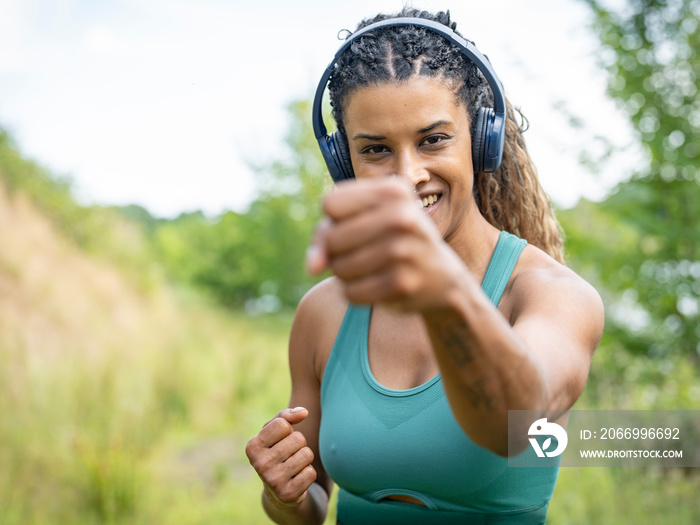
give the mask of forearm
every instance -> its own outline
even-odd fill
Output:
[[[319,484],[314,482],[309,488],[304,499],[300,504],[296,505],[285,504],[276,499],[264,489],[262,499],[264,509],[270,518],[276,523],[283,525],[294,525],[321,524],[325,519],[327,513],[328,503],[328,495],[324,488]]]
[[[454,290],[446,308],[423,313],[441,371],[445,391],[456,420],[474,442],[504,456],[508,452],[508,410],[545,410],[548,406],[548,394],[542,371],[536,359],[505,319],[473,283],[465,282],[462,290]]]

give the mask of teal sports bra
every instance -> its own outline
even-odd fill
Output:
[[[471,524],[543,524],[560,466],[543,468],[509,467],[507,459],[473,443],[454,419],[445,395],[440,374],[420,386],[405,391],[385,388],[373,377],[369,364],[367,346],[371,307],[352,305],[348,308],[324,372],[321,388],[320,458],[326,471],[339,487],[337,519],[343,525]],[[506,232],[501,232],[481,287],[497,306],[526,242]],[[384,498],[393,495],[411,496],[422,502],[424,506]],[[522,455],[535,453],[529,448]]]

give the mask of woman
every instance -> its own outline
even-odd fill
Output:
[[[585,385],[592,356],[603,330],[603,306],[596,291],[564,265],[558,226],[537,178],[511,107],[506,104],[503,160],[494,173],[481,173],[483,160],[474,164],[482,140],[480,108],[494,106],[494,86],[455,44],[429,28],[402,24],[368,29],[337,57],[328,86],[338,131],[333,140],[342,141],[341,164],[357,180],[340,184],[322,201],[326,218],[317,230],[306,264],[314,274],[330,268],[335,275],[313,288],[300,303],[290,334],[291,408],[283,410],[249,441],[246,452],[264,484],[263,504],[269,516],[278,523],[322,523],[333,482],[339,485],[338,522],[345,523],[543,523],[559,469],[508,468],[508,458],[527,447],[528,421],[508,421],[509,409],[555,420],[573,405]],[[433,20],[455,29],[448,13],[429,14],[406,8],[396,16]],[[392,17],[381,15],[360,24],[359,29]]]

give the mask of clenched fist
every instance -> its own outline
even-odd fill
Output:
[[[341,281],[347,298],[354,303],[384,303],[401,310],[424,311],[444,306],[446,296],[455,286],[465,268],[463,262],[444,240],[443,234],[450,233],[451,221],[448,203],[436,204],[437,212],[430,216],[417,206],[420,195],[403,181],[393,177],[376,180],[359,180],[338,184],[324,200],[322,207],[327,217],[319,224],[307,256],[307,267],[311,273],[318,273],[329,267]]]
[[[316,479],[316,471],[312,465],[314,453],[307,445],[306,439],[302,433],[293,429],[293,425],[302,422],[308,415],[308,410],[302,407],[281,410],[276,417],[266,423],[258,434],[249,441],[246,447],[246,454],[251,464],[263,482],[266,494],[272,504],[278,507],[298,506],[305,498],[308,490]]]

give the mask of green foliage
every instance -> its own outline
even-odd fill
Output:
[[[628,0],[612,10],[595,0],[586,0],[595,15],[595,26],[602,43],[601,61],[610,73],[608,88],[610,95],[627,113],[646,154],[646,164],[593,210],[586,202],[562,218],[570,238],[569,248],[575,263],[590,269],[597,268],[595,280],[604,286],[609,300],[606,338],[615,340],[628,350],[656,358],[673,355],[697,356],[700,330],[700,201],[700,100],[698,96],[700,72],[700,30],[700,3],[696,0]],[[587,232],[575,224],[592,220],[595,226]],[[596,247],[592,242],[590,232],[596,232]]]
[[[562,468],[547,516],[547,525],[603,525],[671,523],[679,525],[694,525],[700,512],[700,503],[696,495],[700,487],[700,479],[685,476],[684,469],[606,468]]]
[[[175,279],[205,290],[223,304],[235,307],[245,305],[250,312],[274,311],[283,306],[295,306],[301,297],[317,280],[308,275],[304,268],[305,252],[320,214],[319,202],[326,183],[325,168],[309,123],[310,104],[304,100],[289,104],[290,124],[286,141],[290,152],[286,160],[255,167],[259,184],[258,195],[246,213],[227,212],[212,220],[199,213],[183,215],[172,221],[152,221],[139,210],[125,210],[153,232],[153,241],[161,261]]]

